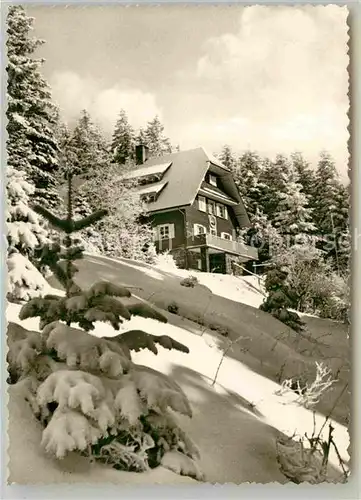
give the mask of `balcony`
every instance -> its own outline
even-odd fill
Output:
[[[222,252],[233,254],[247,259],[258,260],[258,252],[256,248],[249,246],[237,241],[229,240],[216,236],[209,234],[202,234],[187,239],[187,244],[188,248],[194,247],[205,246],[217,251]]]

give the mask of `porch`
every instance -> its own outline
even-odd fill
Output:
[[[180,247],[172,247],[172,240],[161,240],[156,242],[157,251],[162,251],[167,250],[171,251],[180,266],[190,269],[197,269],[204,272],[215,272],[227,274],[232,272],[232,263],[236,261],[240,263],[250,260],[258,260],[258,253],[257,249],[240,242],[225,239],[209,234],[203,234],[187,238],[187,244]]]

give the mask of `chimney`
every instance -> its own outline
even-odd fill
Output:
[[[136,145],[135,152],[136,159],[136,163],[137,165],[141,165],[145,163],[145,162],[148,158],[149,153],[149,149],[147,146],[140,144],[141,145]]]

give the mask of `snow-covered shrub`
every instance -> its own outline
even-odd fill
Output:
[[[7,297],[11,302],[26,301],[44,294],[50,287],[43,276],[29,260],[28,258],[17,252],[12,252],[7,259],[7,264],[8,272],[7,276],[8,280]]]
[[[351,307],[350,298],[350,290],[347,276],[340,276],[333,272],[330,274],[323,277],[319,280],[315,280],[314,287],[314,309],[322,318],[328,318],[339,321],[348,322],[348,315]]]
[[[190,276],[183,279],[180,284],[182,286],[194,288],[199,282],[198,278],[196,276],[190,275]]]
[[[177,269],[177,265],[175,260],[172,254],[167,250],[157,255],[155,261],[155,265],[156,267],[165,271],[173,271]]]
[[[95,172],[92,176],[81,183],[76,190],[75,197],[76,207],[75,216],[86,216],[93,210],[101,208],[108,210],[108,217],[99,221],[94,227],[85,229],[79,234],[84,240],[86,248],[94,252],[98,251],[110,257],[122,257],[154,264],[156,257],[156,251],[154,246],[152,229],[150,223],[145,220],[146,206],[141,200],[134,186],[124,180],[119,174],[119,167],[115,165],[108,165],[99,172]]]
[[[331,261],[324,260],[320,251],[311,246],[295,245],[294,246],[278,254],[275,263],[278,267],[286,270],[287,274],[285,280],[288,290],[289,306],[302,312],[307,312],[319,315],[323,317],[343,321],[347,320],[347,313],[350,307],[350,301],[347,277],[337,275],[333,270]]]
[[[303,324],[298,315],[288,309],[294,306],[292,293],[286,281],[288,275],[287,271],[275,266],[267,272],[265,283],[265,288],[268,294],[260,306],[260,309],[273,315],[273,316],[292,328],[296,331],[301,331],[303,328]]]
[[[8,270],[7,282],[8,286],[8,299],[12,301],[27,300],[38,295],[47,288],[46,281],[32,264],[29,259],[33,256],[36,248],[47,242],[47,232],[41,223],[38,215],[30,208],[29,203],[30,196],[34,193],[35,189],[25,178],[25,173],[8,165],[6,172],[6,194],[7,198],[6,213],[8,252],[7,266]]]
[[[276,440],[276,453],[277,459],[281,472],[291,481],[297,484],[305,482],[312,484],[319,484],[327,481],[337,483],[341,482],[343,483],[347,482],[350,472],[340,455],[335,441],[333,435],[334,427],[330,423],[326,441],[320,434],[324,426],[327,422],[328,417],[325,417],[325,422],[317,433],[314,419],[314,428],[311,436],[305,435],[300,437],[296,440],[295,436],[289,437],[279,434]],[[332,447],[335,450],[342,472],[336,472],[333,468],[329,467],[329,456]]]
[[[321,363],[316,363],[316,373],[314,381],[311,383],[304,383],[299,380],[289,379],[284,380],[280,389],[276,393],[277,395],[286,396],[292,392],[297,394],[296,398],[292,398],[292,402],[298,405],[303,406],[306,408],[312,408],[317,404],[324,393],[328,391],[337,380],[333,379],[331,375],[332,371]]]
[[[135,365],[130,358],[126,337],[118,336],[116,341],[95,337],[83,331],[54,321],[40,332],[25,332],[22,339],[10,324],[8,334],[9,352],[8,356],[9,370],[12,375],[17,374],[21,383],[27,383],[27,398],[33,410],[44,426],[42,444],[47,452],[61,459],[70,451],[77,451],[111,465],[120,470],[144,471],[162,464],[174,471],[178,466],[181,473],[201,478],[196,462],[199,455],[197,448],[178,426],[173,411],[191,417],[191,406],[181,388],[169,378],[147,367]],[[171,451],[179,458],[168,464],[167,457]]]

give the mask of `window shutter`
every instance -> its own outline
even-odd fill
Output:
[[[154,227],[153,228],[153,241],[158,241],[159,239],[159,235],[158,226]]]
[[[170,239],[171,239],[175,237],[175,225],[173,224],[169,224],[169,235]]]
[[[229,216],[228,212],[228,208],[229,207],[225,206],[224,215],[226,217],[224,218],[228,220]]]

